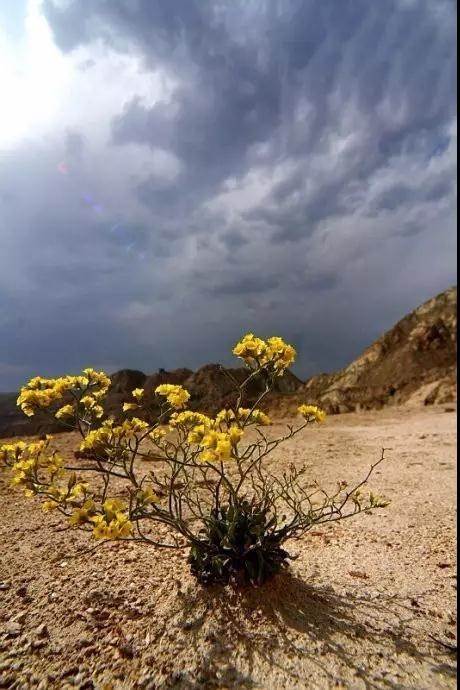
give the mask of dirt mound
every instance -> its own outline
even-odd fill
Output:
[[[180,385],[183,385],[189,378],[193,374],[192,370],[185,368],[179,368],[168,372],[168,371],[160,368],[158,372],[147,377],[143,386],[147,390],[154,390],[158,386],[165,383]]]
[[[364,409],[377,409],[389,404],[413,403],[422,404],[444,403],[454,401],[456,394],[456,332],[457,288],[453,287],[431,299],[406,316],[364,351],[362,355],[344,369],[334,374],[322,374],[309,379],[304,386],[304,393],[307,398],[324,406],[329,413],[334,413]]]
[[[117,372],[111,376],[111,389],[110,387],[111,394],[121,394],[126,395],[136,388],[143,387],[147,377],[143,372],[137,370],[125,369]]]

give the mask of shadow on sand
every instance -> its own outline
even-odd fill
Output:
[[[179,626],[186,631],[190,646],[206,651],[201,653],[199,665],[193,675],[179,673],[162,687],[184,690],[201,690],[209,688],[263,689],[263,684],[253,676],[260,677],[260,665],[270,664],[271,674],[279,674],[280,679],[288,677],[292,688],[348,687],[405,689],[411,687],[397,677],[407,678],[408,662],[415,666],[422,664],[433,672],[455,677],[455,669],[453,655],[436,646],[420,628],[421,611],[415,611],[396,597],[373,593],[338,594],[330,587],[306,583],[290,573],[284,573],[260,589],[249,588],[236,592],[228,588],[223,592],[221,587],[202,588],[180,593]],[[305,678],[306,663],[316,680]],[[371,658],[371,669],[363,664]],[[237,665],[246,669],[245,674],[238,671]],[[254,672],[259,665],[259,674]]]

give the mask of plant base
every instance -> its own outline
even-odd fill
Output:
[[[245,552],[239,554],[224,552],[218,552],[209,544],[210,548],[192,547],[188,560],[192,573],[202,585],[225,584],[230,584],[238,586],[243,586],[249,584],[256,586],[262,585],[274,575],[288,566],[289,553],[278,545],[274,545],[268,551],[258,547],[251,547]]]

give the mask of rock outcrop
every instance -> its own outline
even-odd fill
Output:
[[[428,404],[452,402],[456,396],[456,364],[457,288],[453,287],[426,302],[405,317],[370,346],[355,361],[339,372],[314,376],[305,383],[303,394],[307,399],[322,405],[330,414],[365,409],[377,409],[389,404]]]

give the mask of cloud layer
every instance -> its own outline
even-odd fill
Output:
[[[0,259],[1,389],[9,390],[34,373],[55,374],[90,363],[112,370],[125,365],[151,371],[158,367],[197,366],[211,360],[231,361],[227,354],[233,341],[245,330],[281,334],[299,347],[298,374],[305,375],[342,366],[408,310],[455,282],[455,38],[454,5],[451,1],[368,0],[256,0],[227,3],[216,0],[98,0],[29,2],[24,44],[33,47],[38,35],[51,56],[41,81],[56,83],[54,109],[2,143],[0,158],[0,229],[4,250]]]

